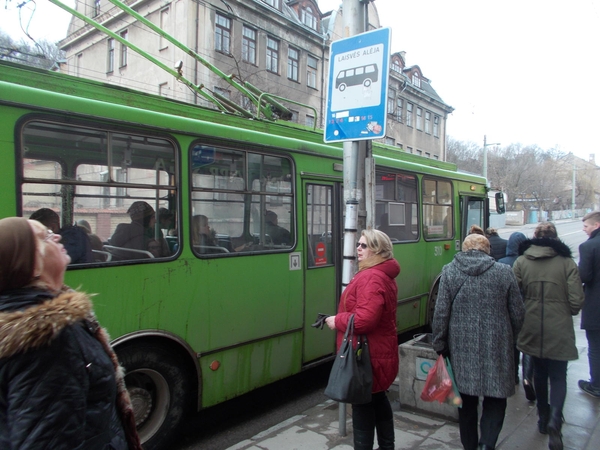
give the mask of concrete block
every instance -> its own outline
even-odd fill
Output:
[[[423,366],[428,366],[425,360],[429,360],[433,364],[438,356],[435,352],[430,342],[431,335],[424,334],[399,346],[399,398],[402,409],[414,410],[434,415],[455,421],[458,421],[458,408],[452,406],[444,403],[434,402],[425,402],[420,399],[421,393],[425,384]]]

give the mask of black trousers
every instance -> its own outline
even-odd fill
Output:
[[[377,431],[378,443],[380,449],[394,449],[394,429],[393,414],[391,406],[385,392],[373,393],[371,402],[364,404],[352,404],[352,418],[354,438],[354,448],[362,450],[372,450],[375,436],[375,431]]]
[[[544,359],[533,357],[534,365],[534,385],[536,393],[538,405],[541,406],[548,404],[562,411],[566,397],[567,387],[567,371],[568,361],[563,361]],[[550,399],[548,393],[548,380],[550,383]]]
[[[460,393],[463,400],[462,408],[458,408],[459,416],[459,425],[461,441],[465,450],[476,450],[479,444],[484,444],[494,449],[503,425],[507,403],[506,398],[484,397],[480,427],[481,431],[481,435],[479,438],[478,429],[478,411],[479,397]]]

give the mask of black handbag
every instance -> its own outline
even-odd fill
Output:
[[[353,342],[355,338],[354,331],[354,314],[350,318],[343,340],[332,367],[327,386],[324,393],[330,398],[339,402],[354,404],[363,404],[371,401],[372,387],[373,379],[369,348],[366,336],[362,335],[358,336],[356,348],[353,348]]]

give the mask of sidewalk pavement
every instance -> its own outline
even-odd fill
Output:
[[[327,401],[308,410],[227,449],[228,450],[353,450],[351,414],[351,405],[347,407],[346,425],[347,435],[343,437],[339,435],[339,418],[338,403],[331,401]],[[565,450],[600,450],[600,399],[593,398],[579,389],[577,383],[579,379],[589,379],[587,352],[587,342],[584,331],[579,329],[579,315],[574,320],[577,342],[580,358],[568,364],[568,388],[565,406],[563,411],[565,420],[562,431]],[[420,413],[400,409],[394,412],[396,450],[428,449],[443,450],[462,450],[457,423]],[[548,448],[548,436],[540,434],[537,429],[537,411],[534,403],[527,402],[521,384],[515,395],[508,399],[505,421],[496,448],[502,450],[544,450]],[[390,390],[390,398],[397,398],[394,392]],[[391,388],[398,390],[398,384]]]

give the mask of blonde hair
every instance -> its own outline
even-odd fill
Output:
[[[557,231],[555,225],[551,222],[540,222],[537,226],[534,232],[534,238],[550,238],[554,239],[558,238]]]
[[[462,251],[466,252],[470,250],[477,250],[482,251],[489,255],[490,253],[490,245],[489,241],[486,237],[479,234],[470,234],[464,239],[462,246]]]
[[[365,237],[366,243],[370,250],[375,254],[380,256],[383,260],[391,259],[393,256],[393,249],[391,241],[389,237],[383,232],[379,230],[373,229],[362,230],[361,235]]]
[[[585,215],[582,219],[583,222],[588,221],[589,221],[593,224],[598,223],[600,222],[600,211],[594,211]]]

